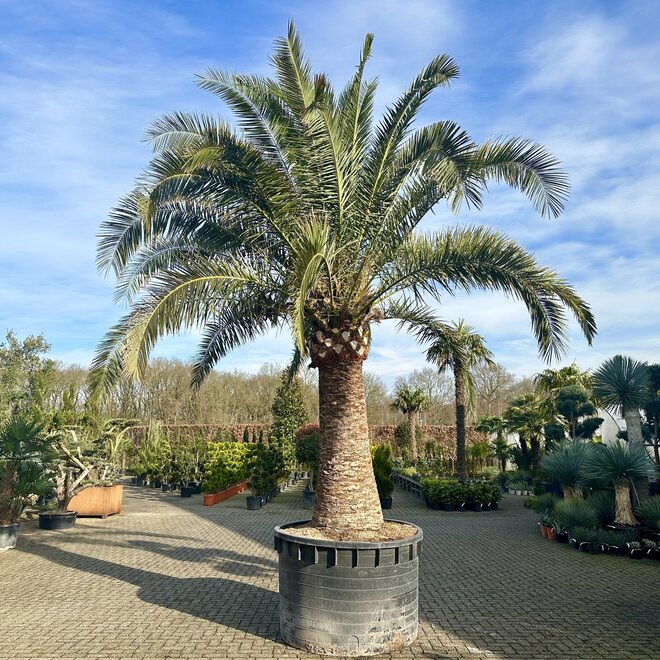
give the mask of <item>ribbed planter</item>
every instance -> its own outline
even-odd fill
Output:
[[[74,511],[67,512],[39,513],[39,528],[47,530],[62,530],[74,528],[78,514]]]
[[[10,524],[6,524],[0,525],[0,551],[12,549],[16,546],[20,527],[20,523],[14,523]]]
[[[283,640],[290,645],[313,653],[329,655],[362,656],[395,652],[411,644],[417,635],[418,623],[418,572],[423,532],[419,527],[415,535],[406,539],[377,543],[319,540],[296,535],[295,527],[307,523],[302,521],[275,527],[275,547],[279,556],[280,628]]]

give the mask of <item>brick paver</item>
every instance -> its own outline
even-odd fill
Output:
[[[316,657],[283,645],[278,638],[276,553],[272,550],[272,531],[275,524],[307,517],[299,489],[289,489],[261,511],[247,512],[243,495],[211,508],[202,507],[200,495],[188,500],[172,495],[127,486],[124,514],[105,520],[81,520],[75,530],[60,532],[40,531],[32,521],[25,524],[16,550],[0,554],[0,658],[88,658],[193,659],[307,658]],[[508,497],[497,513],[445,513],[426,510],[416,498],[397,489],[392,517],[413,521],[423,527],[425,535],[420,578],[420,630],[417,642],[396,658],[515,658],[528,660],[550,658],[660,658],[660,563],[605,556],[590,556],[542,539],[535,531],[533,515],[521,507],[522,498]]]

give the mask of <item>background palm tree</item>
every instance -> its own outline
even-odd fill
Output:
[[[506,424],[509,430],[518,433],[520,442],[521,460],[527,464],[523,467],[538,468],[540,459],[545,425],[552,421],[552,417],[547,398],[534,393],[529,393],[513,400],[505,415]]]
[[[492,353],[485,345],[483,338],[461,319],[459,322],[437,331],[431,345],[426,352],[426,359],[437,366],[439,371],[443,372],[450,369],[453,373],[455,388],[456,448],[456,462],[458,479],[463,482],[467,476],[466,469],[466,434],[465,430],[466,408],[472,399],[473,388],[470,369],[480,364],[495,366]]]
[[[478,208],[489,181],[503,182],[522,191],[542,215],[555,216],[560,212],[569,185],[556,160],[537,144],[516,137],[477,144],[454,122],[442,121],[413,129],[413,121],[431,93],[458,77],[458,66],[445,54],[432,59],[376,125],[372,119],[376,82],[364,79],[365,64],[371,53],[372,35],[366,36],[356,72],[342,91],[336,94],[325,75],[312,73],[295,26],[290,23],[287,37],[277,40],[273,56],[274,78],[212,71],[199,79],[199,86],[219,96],[237,116],[237,129],[213,116],[175,113],[157,120],[148,133],[156,152],[146,172],[100,228],[98,266],[117,275],[117,298],[128,303],[131,311],[105,335],[94,360],[90,382],[95,391],[110,388],[121,378],[141,377],[153,346],[161,336],[200,326],[202,334],[192,378],[198,385],[224,355],[277,325],[289,325],[295,344],[292,372],[307,358],[318,371],[321,456],[313,523],[330,534],[380,529],[383,519],[371,465],[362,369],[369,352],[373,323],[388,318],[431,328],[436,320],[424,301],[439,301],[446,292],[480,289],[504,291],[526,304],[542,357],[561,355],[565,347],[566,309],[574,314],[588,342],[595,335],[595,322],[589,307],[555,271],[539,266],[528,252],[500,233],[481,227],[463,227],[424,235],[414,229],[440,200],[456,211],[462,204]]]
[[[397,389],[394,399],[391,406],[407,416],[409,435],[409,460],[413,462],[417,460],[418,454],[416,430],[416,420],[418,413],[426,408],[429,402],[428,398],[422,390],[417,388],[411,388],[407,384]]]
[[[643,446],[640,409],[648,402],[651,379],[646,365],[629,357],[617,355],[603,363],[593,375],[593,386],[594,394],[603,406],[615,412],[622,414],[626,422],[627,433],[629,442]]]
[[[508,432],[506,421],[501,416],[484,416],[477,421],[475,428],[478,432],[485,433],[491,437],[495,434],[495,438],[491,443],[494,456],[500,461],[500,471],[506,471],[507,463],[511,453],[509,445],[504,435]]]

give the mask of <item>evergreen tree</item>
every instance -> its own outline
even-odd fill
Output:
[[[295,458],[295,438],[297,430],[309,421],[304,402],[302,387],[299,378],[289,379],[289,371],[287,368],[282,375],[280,386],[277,391],[272,406],[273,422],[269,438],[270,444],[277,444],[281,449],[287,468],[292,468]]]

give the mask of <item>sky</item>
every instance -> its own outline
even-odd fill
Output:
[[[574,322],[569,325],[570,346],[564,358],[550,367],[575,362],[590,369],[618,352],[651,362],[660,362],[659,293],[656,262],[660,231],[660,4],[653,0],[556,2],[461,0],[222,1],[84,0],[0,0],[0,307],[0,333],[12,328],[19,337],[42,333],[52,345],[51,356],[65,363],[88,365],[103,334],[126,310],[113,303],[113,281],[96,272],[96,235],[101,222],[148,162],[150,150],[143,137],[151,121],[174,110],[211,112],[231,117],[217,99],[196,87],[195,76],[211,68],[267,74],[273,39],[286,33],[288,19],[295,19],[315,70],[326,72],[340,88],[354,70],[365,33],[376,34],[367,74],[380,80],[376,106],[381,112],[435,54],[447,53],[457,61],[462,75],[451,87],[434,92],[418,123],[446,119],[457,121],[477,140],[516,135],[539,141],[560,159],[573,187],[564,213],[556,220],[541,219],[518,191],[492,186],[483,209],[452,214],[441,205],[422,223],[425,230],[477,223],[500,229],[534,253],[538,261],[557,270],[594,309],[599,334],[590,348]],[[531,375],[550,365],[540,360],[523,304],[487,292],[446,299],[436,312],[445,320],[465,319],[483,335],[498,362],[517,375]],[[373,328],[373,344],[366,368],[389,382],[425,365],[422,348],[388,322]],[[256,371],[265,362],[286,364],[291,352],[291,337],[285,329],[238,349],[219,364],[218,369]],[[161,341],[153,355],[188,359],[195,351],[195,332]]]

